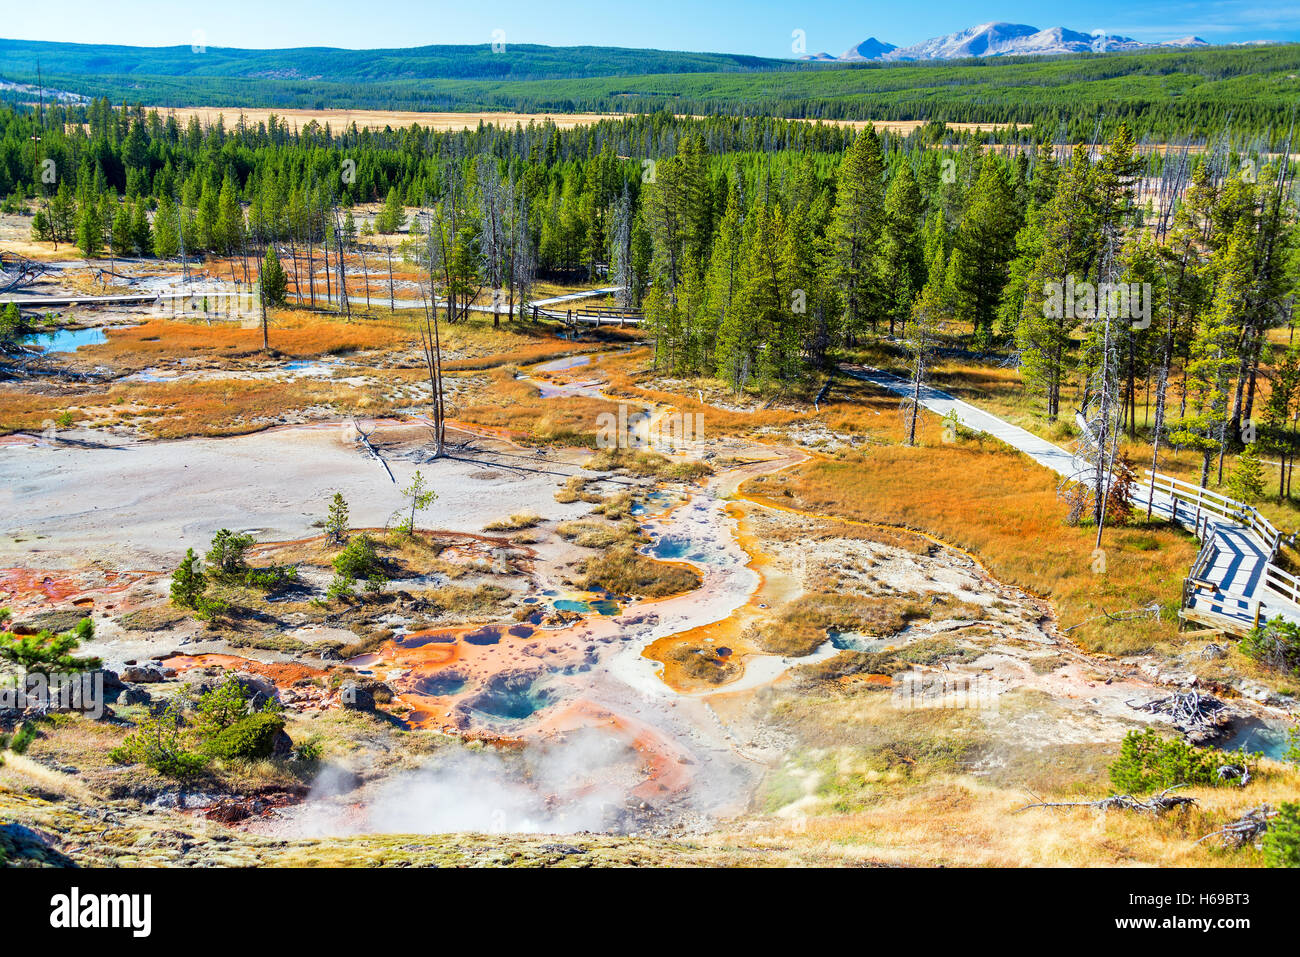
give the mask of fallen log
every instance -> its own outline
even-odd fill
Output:
[[[384,467],[391,481],[396,485],[396,479],[387,463],[369,440],[369,434],[364,432],[354,419],[354,426],[356,429],[359,439],[365,447],[368,452]]]
[[[1248,843],[1252,843],[1267,831],[1270,819],[1279,813],[1267,804],[1262,804],[1245,812],[1239,819],[1224,825],[1198,839],[1195,843],[1199,844],[1207,840],[1216,839],[1221,846],[1230,847],[1241,847]]]
[[[1018,809],[1015,814],[1032,808],[1045,807],[1057,808],[1070,807],[1086,807],[1102,811],[1117,810],[1132,810],[1159,815],[1178,808],[1193,806],[1197,803],[1195,798],[1170,793],[1188,785],[1178,784],[1161,791],[1145,801],[1127,794],[1113,795],[1096,801],[1062,802],[1037,801]]]
[[[1211,727],[1215,725],[1224,706],[1218,699],[1208,695],[1203,696],[1196,690],[1176,691],[1164,697],[1138,704],[1133,701],[1126,702],[1129,707],[1155,714],[1162,714],[1168,716],[1176,726],[1183,730]]]

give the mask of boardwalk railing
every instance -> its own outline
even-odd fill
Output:
[[[581,323],[600,327],[606,325],[616,325],[620,327],[639,324],[644,318],[643,312],[632,310],[593,310],[576,312],[572,310],[561,311],[533,305],[533,318],[545,317],[563,322],[571,326]]]
[[[1146,470],[1148,481],[1144,487],[1149,501],[1161,493],[1172,501],[1171,516],[1181,524],[1185,524],[1183,514],[1174,512],[1184,508],[1190,510],[1194,516],[1193,529],[1199,539],[1203,538],[1203,526],[1215,516],[1243,526],[1264,544],[1270,558],[1275,556],[1283,537],[1276,528],[1254,507],[1174,477]]]
[[[1259,625],[1262,602],[1268,599],[1280,599],[1300,608],[1300,578],[1281,569],[1274,563],[1280,547],[1295,536],[1283,536],[1271,522],[1252,506],[1171,476],[1146,470],[1147,480],[1144,486],[1149,509],[1168,510],[1171,520],[1192,530],[1203,544],[1184,583],[1183,604],[1185,609],[1199,592],[1207,592],[1226,602],[1237,602],[1251,610],[1254,624]],[[1224,523],[1238,527],[1258,543],[1265,559],[1260,580],[1262,594],[1244,595],[1230,591],[1207,577],[1217,547],[1216,540]]]
[[[1264,576],[1264,586],[1275,594],[1296,605],[1300,605],[1300,579],[1279,568],[1270,561],[1265,567]]]

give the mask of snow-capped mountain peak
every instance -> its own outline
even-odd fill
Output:
[[[1210,45],[1199,37],[1191,36],[1154,43],[1140,41],[1130,37],[1107,34],[1102,31],[1082,32],[1060,26],[1042,29],[1031,25],[992,21],[905,47],[882,42],[872,37],[850,48],[837,59],[820,53],[815,59],[832,59],[843,61],[945,60],[976,57],[1118,52],[1166,47],[1192,47]]]

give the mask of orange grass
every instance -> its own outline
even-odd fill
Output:
[[[92,361],[109,361],[125,367],[153,364],[162,360],[196,357],[239,358],[262,353],[262,332],[260,326],[245,328],[228,321],[215,322],[211,325],[167,319],[149,319],[139,326],[108,329],[106,343],[81,348],[77,353]],[[273,351],[287,356],[305,358],[364,349],[388,348],[408,344],[414,335],[390,320],[369,320],[348,322],[326,318],[312,313],[285,309],[270,311],[269,345]]]
[[[486,388],[477,391],[474,396],[450,412],[456,420],[493,429],[499,429],[519,438],[589,447],[594,447],[596,433],[600,429],[596,419],[603,413],[617,414],[617,405],[604,400],[580,396],[560,398],[543,398],[537,388],[529,382],[515,379],[512,368],[500,368],[492,372]]]
[[[1103,538],[1104,572],[1093,552],[1095,529],[1069,527],[1063,522],[1064,508],[1056,496],[1056,476],[1001,446],[984,449],[942,444],[936,417],[926,416],[922,447],[885,446],[835,459],[816,458],[779,475],[758,478],[741,486],[744,496],[779,507],[919,529],[975,554],[993,576],[1053,602],[1064,626],[1080,625],[1070,635],[1091,649],[1116,654],[1144,651],[1159,642],[1174,640],[1175,626],[1169,612],[1159,621],[1112,622],[1103,615],[1160,602],[1165,609],[1176,608],[1182,583],[1197,549],[1190,536],[1162,525],[1139,529],[1111,528]]]
[[[392,411],[389,404],[374,398],[368,391],[351,386],[307,379],[284,381],[233,379],[210,379],[159,383],[123,382],[75,393],[62,393],[48,396],[23,392],[0,392],[0,433],[37,430],[69,411],[74,424],[93,427],[132,426],[153,437],[168,439],[200,435],[221,436],[251,433],[280,423],[290,411],[324,407],[338,414],[384,415]]]

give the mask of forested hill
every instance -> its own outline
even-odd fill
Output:
[[[252,50],[118,47],[0,40],[0,81],[34,83],[38,54],[45,87],[124,104],[169,107],[398,109],[402,110],[643,113],[996,123],[1033,127],[1036,136],[1060,136],[1076,141],[1111,132],[1121,121],[1140,137],[1206,140],[1225,128],[1275,141],[1286,133],[1300,95],[1300,44],[893,64],[817,64],[739,56],[609,48],[512,45],[495,54],[489,45],[358,51],[331,49]],[[26,105],[32,98],[29,91],[0,88],[0,100]]]
[[[423,79],[508,79],[523,80],[809,68],[809,64],[753,56],[591,46],[563,47],[505,43],[497,53],[490,42],[478,45],[436,45],[398,49],[356,50],[320,47],[259,50],[206,46],[134,47],[0,39],[0,74],[34,74],[38,58],[43,74],[65,76],[236,78],[297,81],[316,80],[339,83]]]

